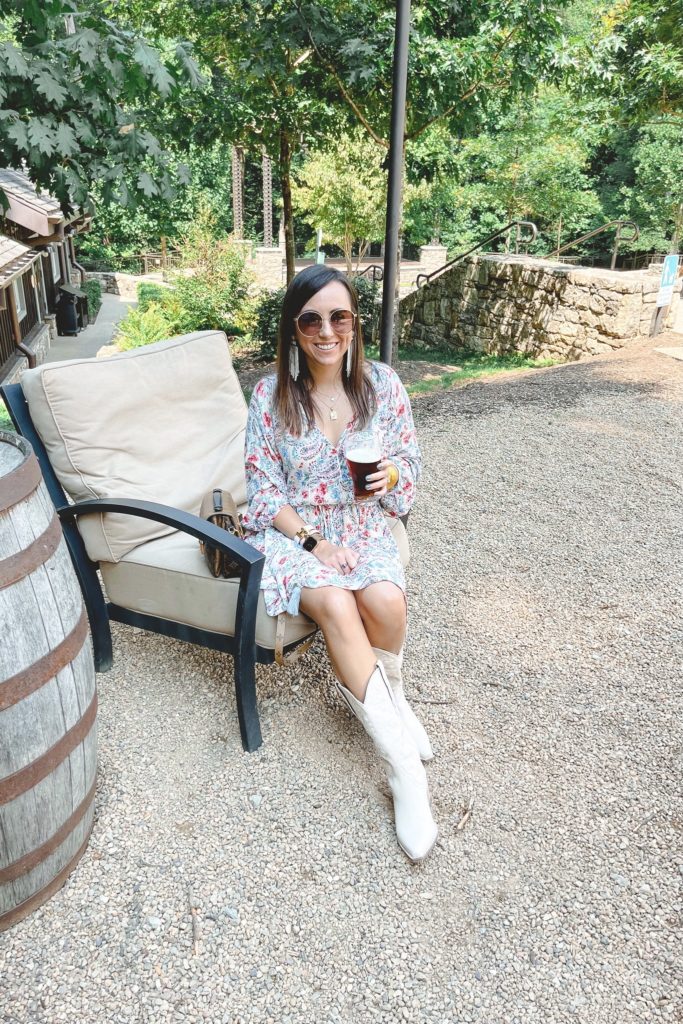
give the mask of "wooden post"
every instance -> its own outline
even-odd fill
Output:
[[[61,284],[70,284],[70,275],[69,277],[67,262],[63,244],[57,246],[57,250],[61,273],[62,280]]]
[[[22,340],[21,330],[14,290],[11,283],[8,289],[7,288],[10,315],[12,324],[15,342],[17,346],[21,344]]]
[[[161,257],[162,279],[166,281],[168,265],[167,240],[167,236],[161,236]]]

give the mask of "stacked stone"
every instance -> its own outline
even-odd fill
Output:
[[[538,358],[576,359],[620,348],[650,333],[659,285],[659,275],[645,271],[615,272],[592,268],[578,268],[522,256],[490,255],[468,259],[401,301],[402,341],[416,347],[466,349],[493,354],[519,352]],[[676,294],[666,320],[672,322],[680,295]]]

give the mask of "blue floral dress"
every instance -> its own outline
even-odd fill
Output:
[[[280,429],[274,418],[275,375],[261,379],[251,397],[246,431],[245,450],[248,507],[243,517],[247,540],[266,555],[261,585],[268,614],[298,613],[301,589],[334,585],[349,590],[358,590],[380,581],[392,581],[405,592],[405,580],[398,550],[385,519],[385,513],[395,517],[405,514],[413,503],[421,462],[408,395],[396,373],[383,363],[368,363],[378,406],[371,424],[383,439],[385,456],[397,466],[400,476],[395,489],[378,501],[355,502],[351,476],[343,452],[344,437],[354,422],[348,424],[335,447],[316,425],[298,438]],[[273,520],[284,505],[291,505],[310,528],[319,530],[330,543],[351,547],[359,556],[358,565],[346,576],[327,566],[273,526]]]

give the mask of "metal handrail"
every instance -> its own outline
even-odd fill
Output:
[[[568,249],[573,247],[608,230],[616,228],[614,245],[610,269],[615,270],[617,253],[620,242],[635,242],[639,236],[639,227],[635,222],[627,220],[615,220],[607,223],[598,228],[579,237],[554,250],[543,258],[548,259],[556,258]],[[630,237],[623,234],[623,228],[631,228],[634,232]]]
[[[527,246],[537,238],[538,230],[533,222],[520,220],[511,222],[465,252],[459,255],[429,274],[419,273],[416,278],[416,287],[421,287],[423,283],[429,282],[434,278],[444,272],[476,251],[482,248],[501,236],[510,232],[515,227],[516,235],[515,252],[518,253],[520,243],[522,239],[520,228],[525,227],[531,228],[531,235],[526,241]]]
[[[381,265],[371,264],[352,275],[357,277],[364,276],[372,270],[372,276],[373,284],[383,280],[384,276],[383,268]]]

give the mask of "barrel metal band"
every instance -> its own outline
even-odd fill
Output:
[[[44,532],[21,551],[0,560],[0,591],[29,575],[48,560],[55,552],[60,542],[62,535],[61,525],[58,517],[55,513]]]
[[[86,796],[59,829],[43,844],[0,870],[0,884],[6,884],[24,875],[46,859],[72,832],[81,820],[85,816],[93,801],[96,788],[96,778]]]
[[[31,789],[54,770],[62,761],[66,759],[86,736],[96,721],[97,701],[96,691],[88,708],[79,721],[55,744],[42,756],[0,781],[0,805],[7,803]]]
[[[31,453],[18,467],[2,478],[0,490],[0,512],[3,512],[29,496],[38,487],[42,478],[40,468],[35,454]]]
[[[0,684],[0,712],[12,706],[37,690],[52,678],[75,658],[80,651],[86,638],[88,630],[88,622],[85,610],[82,606],[80,617],[71,631],[57,646],[35,662]]]
[[[74,856],[52,881],[30,897],[0,917],[0,931],[7,929],[20,920],[27,916],[44,903],[55,893],[59,890],[73,870],[87,848],[90,836],[90,830]]]

